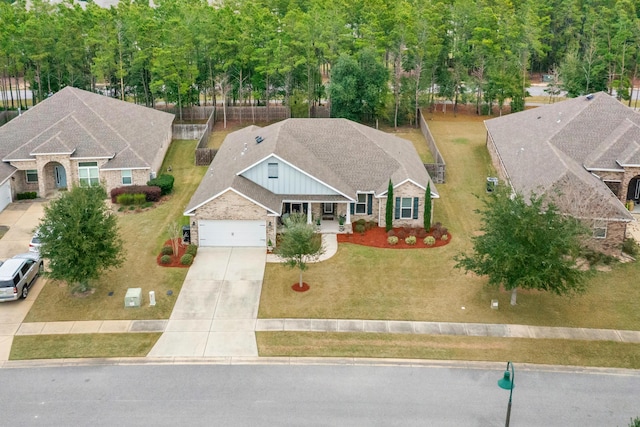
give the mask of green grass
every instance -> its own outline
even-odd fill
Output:
[[[634,308],[634,302],[640,300],[640,287],[635,285],[634,278],[640,275],[640,263],[616,265],[611,272],[599,272],[591,279],[586,294],[569,297],[534,291],[519,291],[517,307],[509,304],[509,293],[485,286],[487,279],[467,274],[454,268],[453,255],[471,248],[470,237],[477,233],[480,223],[474,210],[480,208],[482,198],[487,197],[485,190],[486,177],[494,174],[485,145],[485,133],[481,118],[470,116],[435,115],[428,123],[447,162],[447,183],[436,186],[441,198],[434,202],[435,221],[440,221],[452,232],[451,244],[440,248],[407,250],[379,249],[340,243],[337,255],[324,262],[310,265],[302,277],[312,288],[304,294],[294,293],[288,288],[297,281],[297,272],[276,264],[267,264],[259,312],[260,318],[346,318],[526,324],[536,325],[640,330],[640,316]],[[493,298],[499,300],[499,310],[491,310],[490,303]]]
[[[517,363],[529,363],[580,366],[590,366],[640,369],[640,344],[612,342],[576,341],[548,339],[501,338],[415,335],[364,333],[276,332],[258,332],[257,337],[260,356],[333,357],[361,357],[485,361],[501,361],[510,360]]]
[[[90,334],[56,335],[15,336],[9,359],[14,360],[43,359],[76,358],[128,357],[145,357],[161,335],[160,333],[130,333],[126,334]]]
[[[139,213],[118,214],[118,223],[125,250],[125,261],[120,268],[108,271],[92,284],[95,288],[95,294],[80,298],[71,295],[66,284],[52,281],[47,282],[26,318],[26,322],[85,320],[150,319],[168,319],[188,269],[159,267],[155,259],[162,245],[168,238],[167,225],[174,221],[182,221],[182,213],[207,168],[194,166],[194,153],[196,142],[177,140],[172,142],[165,159],[165,165],[171,165],[175,180],[173,192],[167,201],[158,204],[155,208]],[[124,297],[129,287],[141,287],[145,303],[140,309],[124,308]],[[148,306],[148,292],[153,290],[156,294],[156,307]],[[174,294],[171,296],[166,295],[169,290]]]
[[[381,130],[412,142],[421,159],[422,163],[433,163],[434,161],[425,139],[418,127],[418,129],[409,127],[401,127],[397,129],[390,127],[383,127]]]

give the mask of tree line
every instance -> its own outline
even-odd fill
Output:
[[[36,103],[67,85],[94,91],[105,90],[112,96],[153,107],[161,99],[181,107],[223,100],[236,104],[267,105],[274,99],[292,107],[294,116],[308,116],[324,99],[332,99],[332,115],[369,121],[381,119],[397,124],[416,121],[417,107],[432,104],[436,95],[455,103],[473,103],[478,113],[489,113],[493,107],[503,108],[509,102],[512,110],[522,110],[531,72],[553,75],[552,88],[568,90],[570,97],[604,89],[630,102],[639,60],[640,23],[636,9],[637,1],[625,0],[223,0],[210,4],[205,0],[155,0],[152,8],[146,0],[123,0],[115,7],[104,9],[91,2],[73,4],[68,0],[55,5],[43,0],[0,1],[0,69],[5,95],[2,100],[4,108],[26,107],[25,93],[14,92],[20,78],[27,80],[33,93],[29,102]]]

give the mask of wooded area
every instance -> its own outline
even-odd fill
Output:
[[[14,90],[23,76],[33,91],[33,104],[68,84],[154,107],[160,98],[178,106],[197,105],[223,99],[235,104],[269,105],[275,99],[291,107],[293,117],[307,116],[316,105],[331,97],[333,117],[358,118],[363,121],[386,120],[392,124],[415,122],[418,107],[431,104],[436,95],[457,103],[473,103],[478,113],[488,113],[494,105],[501,110],[509,101],[514,112],[524,108],[524,99],[531,72],[551,75],[551,91],[564,89],[572,96],[606,89],[629,102],[638,68],[640,29],[635,0],[224,0],[212,6],[203,0],[154,0],[156,7],[149,7],[146,0],[122,1],[115,8],[105,9],[88,2],[85,7],[67,2],[55,5],[39,0],[11,2],[0,0],[0,69],[4,90],[14,95],[2,97],[3,108],[27,107],[23,94]]]

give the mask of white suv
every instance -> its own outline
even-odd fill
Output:
[[[16,255],[12,258],[5,261],[0,267],[0,302],[16,300],[21,297],[26,298],[29,292],[29,288],[43,270],[43,262],[36,253],[30,253]]]

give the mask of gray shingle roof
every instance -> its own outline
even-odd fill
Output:
[[[560,184],[570,184],[578,187],[573,190],[594,198],[606,206],[602,208],[600,213],[608,218],[628,221],[633,219],[624,206],[602,181],[591,174],[601,170],[622,170],[619,162],[640,160],[639,146],[640,138],[640,116],[604,92],[599,92],[589,97],[584,96],[485,121],[486,128],[497,149],[513,187],[524,194],[535,192],[539,194],[555,191],[563,191]]]
[[[187,207],[187,213],[204,203],[227,188],[232,187],[239,191],[236,175],[270,156],[275,155],[335,189],[344,196],[342,200],[355,199],[358,191],[373,191],[378,195],[386,192],[389,179],[398,184],[409,179],[424,187],[430,182],[432,191],[437,195],[437,191],[411,142],[345,119],[288,119],[262,128],[251,126],[229,134],[222,145],[201,183]],[[267,206],[278,212],[282,196],[274,194]],[[253,198],[264,197],[269,191],[254,184]],[[256,143],[256,136],[264,138],[260,144]]]
[[[72,153],[71,158],[112,158],[111,167],[116,164],[122,167],[149,168],[158,154],[160,144],[166,141],[174,116],[171,114],[70,87],[66,87],[0,128],[0,158],[4,161],[32,159],[38,154]],[[117,159],[121,154],[123,159]]]

